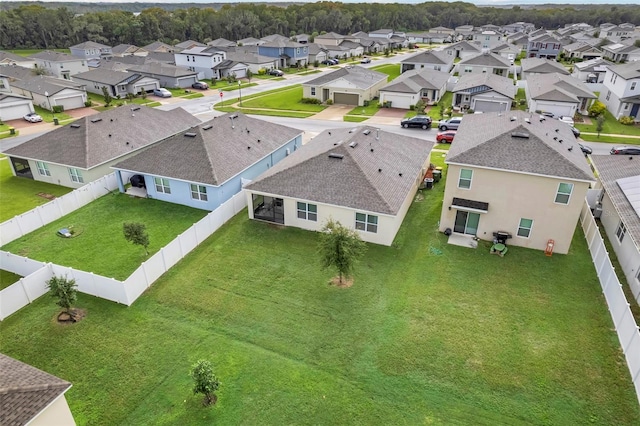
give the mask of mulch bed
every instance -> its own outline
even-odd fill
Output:
[[[330,280],[329,284],[335,286],[339,288],[348,288],[352,286],[355,280],[351,277],[343,277],[342,283],[341,281],[340,283],[340,278],[339,276],[335,276]]]
[[[56,198],[56,196],[52,194],[41,192],[39,193],[36,194],[36,195],[44,198],[50,200],[52,200]]]
[[[58,314],[56,319],[59,324],[72,324],[81,321],[87,314],[87,310],[83,309],[76,308],[71,310],[70,313],[65,312],[61,312]]]

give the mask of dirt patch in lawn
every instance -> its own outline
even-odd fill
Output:
[[[340,278],[339,276],[335,276],[330,280],[329,284],[335,286],[339,288],[348,288],[352,286],[355,280],[351,277],[343,277],[342,282],[341,283]]]
[[[65,312],[61,312],[57,314],[56,321],[60,324],[66,325],[73,324],[82,320],[87,315],[87,311],[84,309],[77,308],[75,309],[71,309],[69,313]]]
[[[41,192],[40,192],[36,194],[36,195],[44,198],[50,200],[52,200],[56,198],[56,196],[52,194]]]

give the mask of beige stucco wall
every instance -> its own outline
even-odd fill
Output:
[[[555,241],[554,253],[567,254],[589,186],[589,182],[584,182],[540,176],[449,164],[439,231],[449,228],[453,229],[457,210],[453,208],[449,210],[454,197],[489,203],[488,213],[480,215],[477,237],[491,242],[495,231],[505,231],[514,235],[506,244],[541,250],[545,249],[549,238]],[[574,187],[568,205],[554,203],[559,183],[573,183]],[[470,190],[457,188],[461,168],[474,170]],[[517,237],[517,230],[521,218],[532,219],[533,225],[529,238]]]
[[[28,423],[29,426],[75,426],[76,424],[68,405],[64,395],[62,395],[54,401],[54,402]]]
[[[303,85],[303,97],[308,98],[315,98],[322,101],[322,97],[323,89],[329,89],[329,95],[328,99],[334,99],[334,93],[344,93],[359,94],[358,106],[363,106],[365,100],[370,100],[374,97],[379,96],[381,88],[387,84],[387,80],[382,80],[374,85],[366,89],[360,89],[343,79],[338,79],[338,80],[322,85],[313,86],[307,85]],[[315,87],[315,95],[311,95],[311,87]]]

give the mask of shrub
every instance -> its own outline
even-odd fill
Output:
[[[368,100],[364,100],[363,102],[363,106],[368,107],[370,105],[370,101]]]
[[[409,106],[409,110],[411,111],[415,110],[415,104],[414,106],[413,104]]]
[[[621,124],[626,125],[630,125],[634,124],[634,118],[630,116],[623,116],[618,120]]]
[[[302,98],[300,102],[304,104],[321,104],[321,102],[319,99],[313,98]]]
[[[94,103],[90,100],[88,100],[84,103],[85,107],[91,107],[93,104]]]
[[[60,105],[54,105],[56,106],[52,106],[52,112],[55,113],[62,113],[64,110],[64,106]]]
[[[326,102],[327,105],[331,105],[333,104],[333,100],[332,99],[328,99]]]
[[[603,103],[599,101],[595,101],[588,110],[588,115],[591,117],[596,117],[602,115],[606,111],[606,107]]]
[[[265,68],[260,68],[258,71],[258,75],[266,75],[267,71]]]

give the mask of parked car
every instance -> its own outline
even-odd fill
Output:
[[[330,61],[332,65],[336,65],[339,64],[339,60],[335,58],[330,59],[328,60]]]
[[[329,59],[327,59],[320,62],[324,65],[333,65],[333,61]]]
[[[192,88],[196,89],[205,90],[209,89],[209,87],[207,83],[205,82],[199,81],[192,84]]]
[[[153,93],[155,96],[162,97],[172,97],[172,95],[170,91],[169,91],[165,88],[161,88],[157,89],[154,89]]]
[[[280,77],[284,75],[284,72],[278,69],[271,69],[266,73],[269,75],[275,76],[279,76]]]
[[[23,119],[29,122],[34,123],[43,121],[42,117],[39,115],[35,113],[28,113],[30,114],[26,114],[23,118],[25,118]]]
[[[581,133],[580,134],[580,130],[573,126],[571,126],[571,130],[576,138],[578,138],[579,137]]]
[[[452,130],[457,130],[462,120],[462,117],[453,117],[447,120],[441,121],[440,120],[438,127],[441,131]]]
[[[366,64],[371,63],[371,59],[367,57],[365,57],[360,61],[362,64]]]
[[[406,128],[415,127],[425,129],[430,129],[432,124],[432,119],[428,116],[422,115],[418,115],[411,118],[407,119],[401,121],[401,127]]]
[[[617,146],[619,147],[614,147],[610,150],[610,154],[615,155],[640,155],[640,147],[622,146]]]
[[[592,152],[593,152],[591,147],[585,145],[578,143],[580,144],[578,144],[581,150],[584,154],[586,156],[592,154]]]
[[[456,132],[455,130],[449,130],[447,131],[439,132],[436,136],[436,141],[439,143],[452,143],[455,136]]]
[[[574,121],[572,117],[566,116],[560,116],[559,119],[561,121],[570,125],[570,126],[574,126]]]

